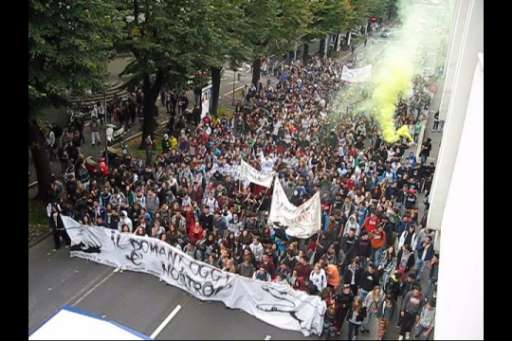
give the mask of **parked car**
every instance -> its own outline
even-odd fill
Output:
[[[387,29],[386,29],[381,33],[381,37],[386,38],[392,37],[391,36],[391,31],[390,31]]]

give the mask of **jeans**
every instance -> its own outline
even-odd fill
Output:
[[[369,330],[368,326],[372,318],[375,317],[375,313],[371,312],[367,314],[367,315],[363,321],[361,325],[361,330]]]
[[[349,321],[348,339],[349,340],[355,340],[359,333],[359,329],[360,325],[355,324]]]
[[[415,339],[423,340],[427,340],[430,335],[430,333],[426,336],[423,335],[423,333],[427,331],[430,328],[420,325],[418,325],[415,330]]]
[[[416,281],[420,281],[421,277],[422,272],[423,273],[425,265],[426,264],[425,261],[421,260],[422,259],[418,257],[415,266],[417,271],[416,274]]]
[[[368,293],[367,291],[361,288],[359,288],[359,290],[358,294],[360,297],[363,303],[364,303],[364,301]]]
[[[384,250],[383,248],[378,248],[380,249],[376,249],[374,255],[374,263],[377,267],[380,264]]]

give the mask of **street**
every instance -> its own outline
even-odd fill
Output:
[[[133,272],[114,272],[114,268],[109,267],[82,259],[69,257],[69,250],[64,248],[52,253],[53,241],[51,236],[29,249],[29,336],[49,317],[64,304],[74,306],[118,322],[149,336],[153,333],[178,304],[182,307],[173,319],[160,332],[156,339],[188,340],[209,339],[264,339],[269,334],[273,339],[316,340],[321,339],[315,336],[305,337],[299,332],[283,330],[269,325],[242,311],[229,309],[219,302],[203,302],[177,288],[168,285],[151,275]],[[398,331],[392,324],[387,335],[396,339]],[[366,335],[360,334],[360,340],[375,340],[375,335],[371,333]],[[347,339],[348,328],[345,322],[340,339]]]
[[[244,312],[227,308],[221,302],[203,302],[181,290],[166,284],[155,277],[147,274],[131,272],[114,272],[114,268],[77,258],[70,258],[68,249],[63,248],[52,253],[53,241],[50,236],[29,249],[29,335],[35,331],[43,322],[64,304],[74,306],[118,322],[149,336],[154,332],[177,306],[182,306],[179,311],[161,331],[155,339],[184,339],[188,340],[207,339],[265,339],[268,335],[273,339],[304,339],[319,340],[318,336],[305,337],[299,332],[283,330],[267,324]],[[233,84],[233,71],[227,70],[223,73],[221,84],[221,104],[231,104],[233,85],[235,89],[251,82],[250,70],[244,69],[239,83],[235,74],[235,84]],[[84,131],[86,140],[82,153],[96,157],[103,150],[103,146],[90,147],[90,132],[87,126]],[[370,325],[371,333],[358,335],[360,340],[375,340],[377,331],[376,320]],[[395,339],[399,336],[396,324],[397,311],[394,320],[390,324],[386,339]],[[349,325],[345,322],[339,340],[347,339]],[[140,125],[136,123],[126,137],[140,130]],[[167,114],[163,113],[159,116],[160,120],[167,119]],[[190,93],[189,98],[192,106],[194,96]],[[425,134],[431,136],[429,125]],[[418,202],[422,202],[424,195],[420,195]],[[32,169],[32,177],[36,173]],[[263,83],[268,78],[262,78]]]

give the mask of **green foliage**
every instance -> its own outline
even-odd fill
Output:
[[[157,74],[165,82],[171,82],[173,86],[184,87],[191,78],[201,57],[200,38],[196,24],[200,21],[202,14],[201,10],[196,11],[196,2],[187,0],[166,1],[149,0],[126,2],[121,9],[124,13],[130,14],[131,18],[128,17],[123,39],[118,45],[123,49],[128,48],[136,58],[125,69],[121,75],[127,75],[131,78],[127,85],[139,85],[147,75],[153,81]]]
[[[308,33],[305,38],[305,41],[318,38],[323,38],[328,34],[342,32],[352,25],[353,17],[353,12],[349,0],[312,0],[310,3],[310,8],[312,19],[308,29]]]
[[[387,19],[390,11],[396,12],[397,0],[352,0],[352,4],[355,14],[353,23],[361,24],[365,24],[371,16],[375,16],[379,18],[383,18]]]
[[[115,39],[121,29],[122,24],[116,16],[116,10],[112,1],[94,0],[56,0],[52,1],[30,0],[29,5],[29,31],[28,35],[29,51],[29,80],[28,88],[30,113],[48,103],[57,104],[64,102],[66,97],[70,92],[80,93],[88,89],[102,89],[106,74],[106,64]]]
[[[30,225],[33,225],[38,224],[47,226],[48,222],[48,219],[46,213],[46,207],[39,201],[32,199],[29,198],[28,203],[28,210],[29,214],[28,221]]]

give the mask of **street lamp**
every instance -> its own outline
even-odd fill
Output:
[[[235,91],[236,75],[236,70],[237,69],[233,68],[233,87],[232,104],[234,107],[235,103]]]

